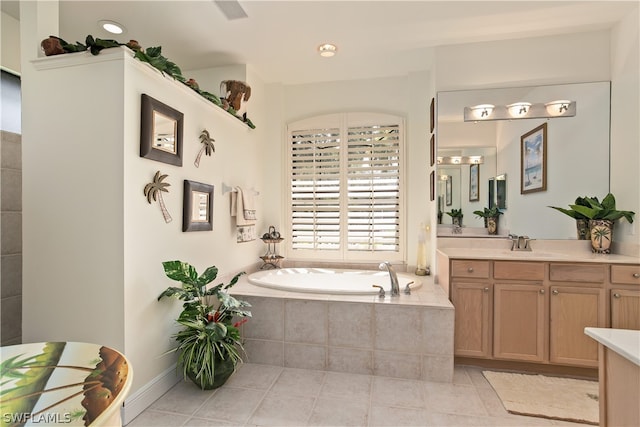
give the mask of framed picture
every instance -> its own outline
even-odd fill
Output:
[[[141,103],[141,113],[140,156],[146,158],[178,166],[182,166],[183,139],[183,114],[163,103],[145,94],[142,94]]]
[[[182,232],[201,231],[208,231],[212,230],[213,200],[213,196],[214,186],[193,181],[184,180],[183,211],[183,223]]]
[[[435,126],[435,98],[433,98],[431,99],[430,108],[430,132],[433,133]]]
[[[435,171],[431,171],[430,176],[430,201],[434,201],[435,199]]]
[[[545,191],[547,184],[546,180],[547,158],[546,150],[547,140],[547,123],[545,123],[521,136],[521,194],[532,193],[532,192]]]
[[[433,134],[431,135],[430,144],[430,166],[433,167],[435,162],[435,135]]]
[[[447,206],[451,206],[452,204],[452,176],[448,175],[445,184],[445,205]]]
[[[469,201],[479,201],[479,164],[471,164],[470,167],[469,190]]]

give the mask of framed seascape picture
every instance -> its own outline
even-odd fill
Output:
[[[479,164],[471,164],[470,167],[469,190],[469,201],[479,201]]]
[[[541,191],[545,191],[547,186],[546,177],[547,154],[546,150],[547,140],[547,123],[545,123],[521,136],[521,194]]]

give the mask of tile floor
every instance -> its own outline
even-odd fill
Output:
[[[494,391],[485,379],[479,367],[455,366],[453,383],[441,383],[291,368],[244,363],[222,388],[211,391],[202,391],[190,382],[181,381],[131,422],[127,427],[198,426],[511,426],[550,426],[585,427],[581,424],[531,417],[518,416],[507,413]]]

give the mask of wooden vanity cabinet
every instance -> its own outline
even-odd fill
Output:
[[[489,281],[490,273],[490,262],[478,260],[452,260],[451,264],[450,297],[455,309],[454,351],[455,355],[480,358],[491,358],[492,292],[492,286]]]
[[[631,329],[640,330],[640,266],[636,265],[613,265],[611,269],[610,311],[611,321],[611,327],[618,329]]]

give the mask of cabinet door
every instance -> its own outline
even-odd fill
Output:
[[[629,329],[640,330],[640,291],[636,290],[612,289],[611,292],[611,327],[618,329]]]
[[[577,366],[598,367],[598,347],[597,342],[584,334],[584,327],[606,327],[604,296],[604,290],[599,288],[554,286],[550,288],[551,294],[549,299],[550,321],[550,361],[553,363]]]
[[[528,361],[544,361],[546,353],[545,338],[545,305],[546,297],[544,287],[540,284],[494,284],[493,354],[494,358]]]
[[[454,354],[458,356],[487,357],[491,356],[490,340],[491,288],[488,283],[476,283],[454,282],[452,286],[452,302],[455,308]]]

